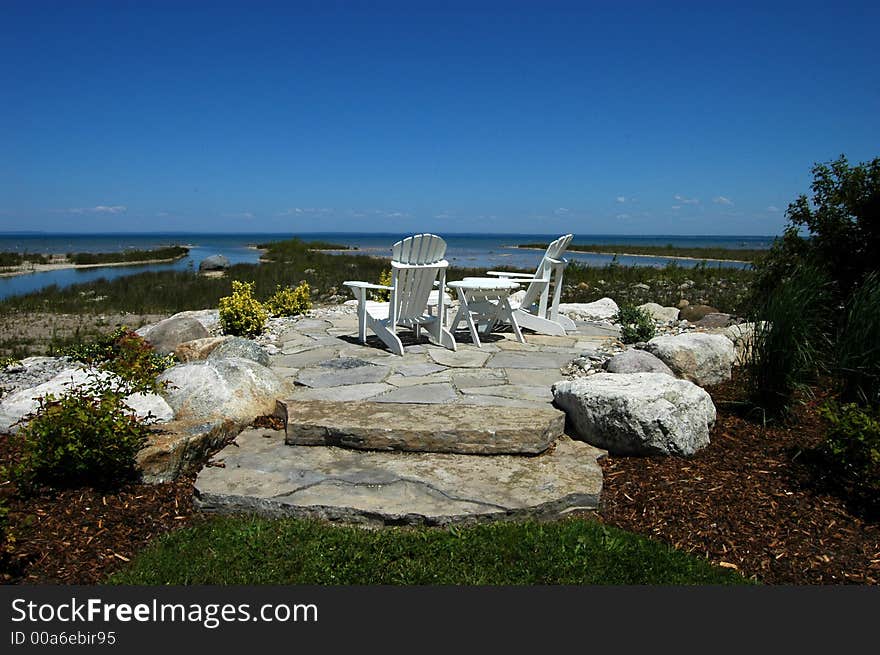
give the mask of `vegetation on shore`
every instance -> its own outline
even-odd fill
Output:
[[[189,250],[186,246],[171,246],[167,247],[148,250],[131,249],[116,252],[102,253],[67,253],[67,260],[76,265],[86,265],[120,263],[134,263],[158,260],[178,259],[187,255]]]
[[[26,263],[41,264],[48,264],[50,261],[50,256],[42,254],[32,253],[4,252],[0,252],[0,269],[7,268],[11,268],[21,266]]]
[[[0,268],[11,268],[20,267],[26,264],[64,264],[77,266],[127,263],[134,264],[162,260],[175,260],[186,256],[190,250],[186,247],[182,246],[171,246],[147,250],[132,249],[115,252],[101,253],[82,252],[78,253],[68,253],[63,257],[55,257],[51,255],[8,252],[0,252]]]
[[[544,523],[519,522],[444,528],[388,528],[377,531],[331,525],[316,521],[287,519],[273,520],[251,517],[218,517],[202,524],[165,535],[135,559],[129,568],[110,577],[111,583],[140,585],[191,584],[374,585],[507,585],[734,584],[748,583],[742,576],[652,540],[591,521],[575,519]]]
[[[739,249],[704,247],[683,247],[670,244],[663,246],[652,245],[572,244],[567,247],[569,251],[603,254],[667,257],[672,257],[703,260],[716,260],[754,262],[768,252],[763,249]],[[545,243],[532,243],[518,245],[517,248],[545,250],[549,244]]]

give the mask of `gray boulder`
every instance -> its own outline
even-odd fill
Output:
[[[674,372],[661,360],[652,354],[642,350],[630,349],[616,355],[606,362],[605,367],[608,373],[623,374],[649,372],[662,373],[670,376],[675,377]]]
[[[207,257],[200,262],[199,267],[199,273],[216,272],[222,272],[229,268],[230,264],[229,259],[220,254]]]
[[[695,305],[690,305],[690,304],[680,308],[680,318],[692,322],[696,322],[703,318],[708,314],[715,313],[719,313],[719,310],[711,306],[699,304]]]
[[[697,327],[710,328],[721,328],[729,326],[732,321],[731,315],[726,313],[717,312],[707,314],[696,322]]]
[[[643,455],[691,455],[709,444],[709,432],[715,421],[716,411],[709,394],[693,383],[658,373],[613,374],[600,373],[590,377],[555,383],[553,389],[556,405],[565,411],[576,436],[595,446],[606,449],[613,453]]]
[[[107,381],[120,380],[113,373],[82,367],[66,369],[45,382],[36,386],[19,390],[6,396],[0,404],[0,433],[13,433],[18,430],[20,421],[40,408],[38,399],[52,394],[56,398],[81,388],[87,387],[96,380]],[[174,416],[171,407],[159,395],[137,393],[128,396],[122,401],[142,419],[150,422],[171,420]]]
[[[270,360],[268,353],[260,346],[253,341],[242,337],[233,337],[226,340],[211,351],[207,358],[208,360],[212,360],[235,357],[251,360],[263,366],[269,366]]]
[[[590,303],[561,303],[559,306],[559,312],[572,320],[579,321],[610,321],[617,315],[619,308],[613,299],[606,297]]]
[[[201,322],[192,317],[175,315],[156,324],[143,335],[146,341],[152,345],[155,351],[163,355],[173,353],[180,344],[197,339],[207,338],[211,335]]]
[[[285,397],[292,389],[270,369],[248,359],[231,357],[183,364],[168,369],[158,377],[158,382],[168,382],[164,397],[174,410],[176,419],[190,421],[229,420],[242,424],[248,423],[258,416],[272,414],[276,407],[276,401]]]
[[[676,375],[702,386],[718,384],[729,379],[735,355],[733,344],[729,339],[721,335],[700,333],[687,333],[678,335],[653,337],[646,345],[645,349],[663,361]]]
[[[671,323],[677,321],[679,317],[680,310],[675,307],[666,307],[662,306],[657,303],[650,302],[638,306],[638,309],[645,311],[656,321],[667,323]]]
[[[206,359],[211,352],[221,344],[231,337],[220,336],[218,337],[209,337],[186,342],[179,345],[174,352],[175,357],[181,362],[186,362],[197,361]]]

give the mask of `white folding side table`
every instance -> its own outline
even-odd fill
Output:
[[[511,292],[521,286],[518,282],[508,279],[468,277],[462,280],[447,283],[448,287],[456,290],[460,303],[459,308],[450,325],[450,330],[454,331],[462,321],[466,321],[474,343],[481,348],[477,325],[483,325],[483,334],[488,334],[499,321],[509,323],[518,341],[523,344],[525,342],[508,299]]]

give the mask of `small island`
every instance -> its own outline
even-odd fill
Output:
[[[85,268],[166,263],[174,262],[187,256],[190,248],[182,246],[170,246],[149,250],[132,249],[118,252],[102,253],[37,254],[31,253],[0,252],[0,276],[10,276],[72,268]]]

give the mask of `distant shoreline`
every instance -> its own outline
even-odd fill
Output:
[[[161,259],[155,259],[127,262],[118,262],[87,264],[76,264],[67,262],[63,262],[48,264],[42,264],[27,262],[15,267],[10,270],[4,270],[0,271],[0,277],[11,277],[36,273],[54,271],[68,269],[82,269],[108,267],[133,266],[154,264],[171,263],[179,260],[187,256],[187,253],[178,257]]]
[[[657,259],[673,259],[691,261],[731,262],[749,264],[753,261],[728,258],[728,259],[671,255],[649,254],[641,254],[621,252],[596,251],[576,250],[571,250],[571,252],[599,255],[618,256],[639,257]],[[514,248],[524,250],[532,250],[543,251],[547,248],[542,248],[519,246],[511,246]]]

